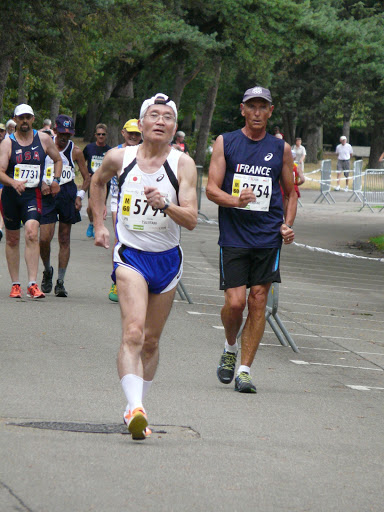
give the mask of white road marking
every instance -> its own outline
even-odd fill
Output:
[[[332,328],[340,330],[348,329],[349,330],[355,330],[371,332],[376,332],[383,333],[382,329],[378,330],[374,329],[367,329],[359,327],[343,326],[323,324],[319,324],[311,322],[301,322],[288,320],[284,319],[284,323],[289,324],[287,323],[295,324],[295,325],[299,324],[303,326],[314,326],[318,328],[325,327],[328,329],[332,329]],[[187,313],[192,315],[213,316],[221,316],[217,313],[209,313],[199,312],[187,311]],[[334,339],[356,339],[354,338],[336,337],[332,337]],[[329,337],[331,336],[323,336],[325,337]]]
[[[362,391],[379,390],[384,390],[384,388],[380,387],[376,387],[359,385],[346,385],[346,387],[356,390]]]
[[[299,365],[308,365],[325,366],[338,367],[343,368],[356,369],[372,371],[378,371],[383,372],[384,370],[380,368],[357,367],[355,366],[340,365],[334,364],[324,363],[308,362],[300,360],[289,360],[293,363]]]

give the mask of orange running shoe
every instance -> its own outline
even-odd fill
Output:
[[[133,410],[132,412],[130,411],[124,415],[124,420],[128,428],[128,430],[132,435],[132,439],[137,440],[143,440],[147,437],[149,437],[151,433],[150,429],[147,429],[148,423],[147,416],[144,410],[140,407]]]
[[[34,299],[45,298],[45,294],[40,290],[37,284],[38,283],[36,283],[27,288],[27,297],[33,298]]]
[[[21,298],[22,296],[22,292],[20,284],[13,284],[12,287],[9,297],[14,298]]]

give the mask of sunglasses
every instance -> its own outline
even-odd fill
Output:
[[[98,133],[95,135],[100,136],[106,136],[106,133]]]
[[[30,114],[23,114],[25,115],[21,115],[17,116],[19,120],[31,120],[33,116]]]

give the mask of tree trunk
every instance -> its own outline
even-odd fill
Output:
[[[199,62],[195,67],[188,75],[184,75],[185,69],[186,57],[177,64],[177,74],[176,74],[174,86],[171,98],[175,103],[178,109],[179,109],[183,92],[185,88],[197,75],[201,69],[203,61]]]
[[[201,124],[202,118],[202,114],[204,107],[203,103],[200,101],[199,100],[196,106],[195,121],[194,132],[199,132]]]
[[[351,117],[351,113],[350,109],[348,109],[344,111],[343,116],[343,124],[342,135],[346,136],[348,141],[350,141],[350,131]]]
[[[284,138],[288,144],[293,145],[294,145],[295,141],[296,129],[296,123],[297,117],[295,113],[289,113],[289,112],[282,115],[283,123],[283,130]]]
[[[185,133],[190,134],[192,133],[192,125],[193,121],[192,114],[191,112],[187,112],[184,116],[182,124],[182,128]]]
[[[12,63],[13,59],[12,55],[3,56],[0,60],[0,120],[2,120],[4,116],[3,108],[3,104],[4,94],[9,73]]]
[[[323,131],[322,126],[317,125],[312,119],[308,125],[307,129],[306,146],[307,155],[306,158],[306,162],[311,163],[316,163],[322,158],[323,136]]]
[[[215,108],[215,102],[219,85],[221,72],[221,57],[217,56],[213,60],[212,64],[213,76],[212,84],[207,93],[201,121],[200,129],[198,135],[195,156],[196,165],[202,165],[204,166],[206,158],[207,141],[208,139],[213,113]]]
[[[180,106],[181,97],[185,86],[184,82],[185,60],[184,58],[179,64],[177,67],[177,71],[171,100],[172,99],[175,103],[177,107],[178,110]]]
[[[52,122],[54,126],[55,120],[59,113],[60,106],[62,97],[62,93],[64,88],[65,82],[65,77],[64,73],[60,73],[57,78],[56,85],[56,93],[54,97],[52,99],[50,109],[50,117],[52,121]]]
[[[20,58],[19,65],[18,86],[18,101],[17,99],[18,104],[28,103],[27,102],[26,78],[27,75],[28,69],[24,67],[24,60]]]
[[[383,145],[384,135],[384,129],[383,125],[380,125],[376,123],[372,131],[371,138],[371,147],[369,159],[368,164],[368,168],[373,169],[380,169],[382,164],[378,162],[379,156],[383,153],[384,149]]]
[[[84,136],[84,141],[89,142],[93,141],[95,131],[95,127],[97,123],[97,119],[99,106],[97,103],[92,103],[88,105],[88,110],[86,116],[86,122]]]

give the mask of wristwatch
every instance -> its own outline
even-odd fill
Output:
[[[62,178],[58,177],[54,177],[53,181],[58,182],[56,183],[60,184],[60,179]]]
[[[164,211],[170,206],[171,202],[167,197],[165,198],[164,199],[165,206],[161,209]]]

